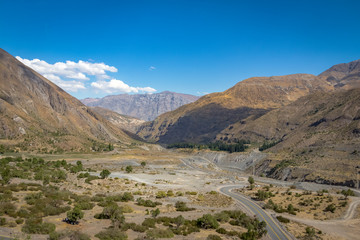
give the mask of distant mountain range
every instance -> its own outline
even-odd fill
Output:
[[[122,130],[91,109],[33,70],[20,62],[1,48],[0,50],[0,144],[17,148],[23,151],[54,152],[59,151],[88,151],[93,147],[105,146],[110,143],[123,145],[130,144],[135,141]]]
[[[165,91],[165,92],[150,94],[135,94],[131,95],[127,94],[112,95],[101,98],[88,98],[80,100],[86,105],[93,107],[100,107],[104,108],[109,109],[120,114],[130,116],[141,119],[146,121],[150,121],[154,119],[161,114],[167,112],[172,111],[183,105],[196,101],[199,97],[191,95]]]

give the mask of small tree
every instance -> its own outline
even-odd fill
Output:
[[[160,213],[160,211],[158,207],[156,210],[151,210],[151,214],[153,218],[156,218]]]
[[[254,178],[251,176],[249,176],[248,181],[251,185],[255,183]]]
[[[111,173],[109,170],[105,169],[101,171],[100,175],[102,179],[104,179],[108,177]]]
[[[350,189],[346,189],[348,190],[343,190],[340,192],[344,195],[345,199],[348,199],[349,196],[355,196],[354,192]]]
[[[125,169],[127,173],[131,173],[133,170],[132,166],[127,166],[126,169]]]
[[[145,167],[146,166],[146,162],[142,161],[141,164],[142,167]]]
[[[76,207],[74,209],[67,212],[67,217],[70,222],[75,222],[83,218],[84,214],[85,213],[81,211],[80,208]]]

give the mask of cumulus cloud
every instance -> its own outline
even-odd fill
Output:
[[[149,69],[151,71],[155,70],[157,68],[153,66],[150,66]]]
[[[120,80],[114,79],[109,80],[111,81],[105,81],[103,80],[91,83],[91,86],[99,90],[101,90],[108,93],[122,92],[123,93],[152,93],[156,91],[154,88],[148,87],[132,87]]]
[[[107,71],[112,72],[117,72],[117,69],[115,67],[107,65],[103,63],[93,63],[85,61],[80,60],[77,62],[71,61],[61,62],[57,62],[53,64],[50,64],[45,61],[38,59],[29,60],[27,59],[23,59],[18,56],[16,58],[23,63],[43,75],[49,75],[51,74],[56,76],[63,77],[70,79],[85,80],[89,80],[89,76],[95,76],[102,79],[106,78],[110,78],[106,73]]]
[[[115,67],[107,65],[103,63],[93,63],[81,60],[77,62],[71,61],[61,62],[57,62],[53,64],[50,64],[45,61],[38,59],[28,60],[30,59],[24,59],[18,56],[17,55],[16,59],[33,69],[65,90],[75,92],[81,89],[87,89],[82,81],[90,80],[89,76],[94,76],[98,79],[110,79],[106,72],[117,72],[117,69]]]
[[[110,93],[120,92],[125,93],[154,93],[156,90],[150,87],[133,87],[128,85],[121,80],[113,79],[106,73],[109,72],[118,72],[117,68],[101,63],[95,63],[81,60],[77,62],[71,61],[61,62],[57,62],[53,64],[50,64],[45,61],[38,59],[29,60],[17,56],[16,58],[21,62],[33,69],[60,87],[67,91],[76,92],[82,89],[86,89],[84,81],[90,80],[91,76],[96,78],[97,80],[91,83],[91,87],[95,89]],[[152,66],[148,69],[154,70],[156,68]],[[105,79],[112,79],[108,81]]]

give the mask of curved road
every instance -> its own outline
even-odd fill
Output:
[[[232,192],[231,190],[240,187],[238,186],[226,186],[219,188],[220,192],[233,198],[237,200],[242,204],[248,208],[250,210],[258,217],[260,221],[265,221],[266,223],[266,227],[269,237],[273,240],[288,240],[292,239],[278,224],[274,219],[259,206],[255,203],[239,194]]]

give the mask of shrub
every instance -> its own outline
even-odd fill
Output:
[[[67,212],[67,217],[71,222],[75,222],[83,218],[84,214],[81,210],[80,208],[76,207],[72,210]]]
[[[175,205],[176,211],[190,211],[195,210],[195,208],[191,208],[187,207],[185,202],[179,201],[177,201]]]
[[[43,223],[41,218],[31,218],[26,220],[24,226],[23,225],[22,230],[24,233],[33,234],[50,234],[50,233],[55,231],[56,226],[54,224],[50,223]]]
[[[111,173],[109,170],[105,169],[101,171],[100,174],[101,178],[104,179],[108,177]]]
[[[164,229],[166,230],[160,229],[151,229],[146,232],[146,236],[150,238],[172,238],[174,237],[174,233],[169,229]]]
[[[141,198],[139,198],[137,199],[137,203],[139,206],[150,207],[155,207],[159,205],[162,205],[162,203],[158,202],[154,202],[150,200],[145,200]]]
[[[164,198],[168,195],[163,191],[158,191],[156,195],[156,198]]]
[[[127,237],[126,233],[121,232],[120,230],[111,228],[100,232],[95,235],[95,237],[99,238],[101,240],[126,240],[128,239],[128,235]]]
[[[156,220],[151,218],[147,218],[142,222],[142,226],[144,226],[150,228],[155,228]]]
[[[215,218],[210,214],[206,214],[201,217],[202,218],[197,219],[197,226],[199,226],[201,228],[207,229],[211,228],[215,229],[219,227],[219,224]]]
[[[219,213],[216,213],[214,216],[217,221],[224,223],[224,222],[228,222],[230,218],[229,214],[227,213],[229,212],[223,211]]]
[[[222,238],[220,236],[212,234],[208,235],[209,236],[205,239],[208,240],[221,240]]]
[[[20,218],[18,220],[17,218],[15,222],[19,225],[19,224],[23,224],[24,223],[24,219]]]
[[[2,226],[6,225],[6,219],[4,218],[0,218],[0,226]]]
[[[333,204],[331,204],[327,206],[324,211],[329,211],[333,213],[335,212],[336,208],[337,207]]]
[[[276,218],[277,218],[279,222],[285,223],[289,223],[290,221],[290,220],[286,218],[281,216],[277,216]]]
[[[130,166],[126,166],[125,170],[127,173],[131,173],[133,171],[133,167],[129,165]]]

